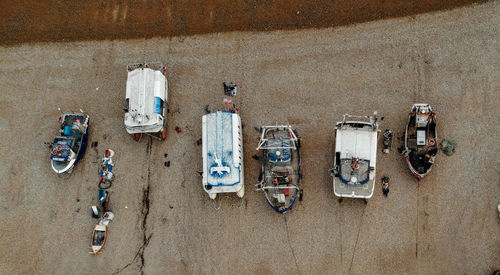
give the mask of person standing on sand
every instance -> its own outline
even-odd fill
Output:
[[[385,176],[382,179],[382,187],[384,196],[387,197],[390,190],[389,189],[390,182],[388,181],[390,181],[389,177]]]

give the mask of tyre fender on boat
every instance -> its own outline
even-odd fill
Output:
[[[431,146],[435,146],[436,144],[436,143],[435,139],[431,138],[429,139],[428,140],[428,145]]]

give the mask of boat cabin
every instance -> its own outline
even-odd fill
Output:
[[[155,64],[137,64],[128,66],[128,75],[126,87],[126,97],[127,107],[123,110],[125,111],[124,120],[126,129],[129,134],[158,133],[166,127],[166,123],[168,88],[168,83],[165,74],[166,68],[159,64],[152,66]]]

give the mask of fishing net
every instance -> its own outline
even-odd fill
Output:
[[[456,142],[452,140],[443,140],[441,143],[441,150],[448,156],[450,156],[454,154],[455,152]]]

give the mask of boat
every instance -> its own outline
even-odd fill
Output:
[[[259,182],[256,189],[263,191],[269,205],[276,211],[283,214],[292,208],[297,199],[301,200],[303,195],[301,187],[302,176],[300,148],[300,141],[297,130],[293,127],[289,125],[284,125],[280,126],[265,126],[261,127],[261,135],[257,150],[262,150],[262,164],[259,176]]]
[[[109,221],[110,223],[114,218],[114,214],[110,211],[109,211],[104,214],[102,218],[94,227],[91,240],[91,253],[95,255],[101,252],[105,244],[107,239]]]
[[[418,103],[413,105],[410,114],[409,112],[408,122],[405,129],[405,147],[403,153],[410,171],[419,179],[421,179],[427,175],[432,169],[438,150],[436,124],[436,115],[429,104]]]
[[[202,118],[202,157],[203,161],[202,184],[204,190],[212,200],[216,199],[217,194],[222,193],[236,193],[240,199],[244,196],[243,142],[243,140],[240,116],[236,113],[225,111],[217,111],[206,114]]]
[[[166,139],[168,133],[167,122],[167,118],[168,108],[167,104],[168,92],[168,84],[166,76],[166,66],[160,63],[139,63],[127,65],[128,76],[126,86],[126,103],[127,107],[124,110],[124,120],[126,131],[131,135],[134,140],[139,141],[144,134],[158,138],[162,140]]]
[[[60,128],[59,135],[55,137],[53,141],[50,145],[50,156],[52,169],[58,174],[67,173],[71,172],[73,168],[83,156],[85,152],[88,138],[89,116],[82,112],[64,112],[59,118]]]
[[[105,244],[107,237],[107,226],[96,224],[93,231],[92,238],[91,249],[93,254],[97,254],[101,252]]]
[[[345,197],[348,198],[357,198],[368,199],[372,197],[374,191],[376,171],[377,139],[379,130],[377,113],[371,116],[359,116],[344,114],[342,121],[337,122],[335,131],[336,133],[334,162],[334,166],[331,170],[333,178],[333,184],[334,194],[341,199]]]

